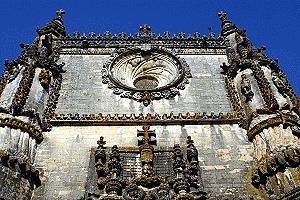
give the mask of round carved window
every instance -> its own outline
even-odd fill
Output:
[[[168,99],[172,98],[178,94],[180,89],[184,89],[188,81],[191,76],[189,68],[184,60],[174,55],[170,52],[164,49],[158,48],[152,48],[147,50],[137,49],[120,49],[115,53],[110,61],[104,65],[102,72],[102,82],[109,85],[107,86],[112,89],[115,94],[141,102],[146,106],[153,100],[156,100],[164,98]]]

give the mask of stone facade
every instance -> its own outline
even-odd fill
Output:
[[[300,149],[299,145],[300,125],[299,101],[277,61],[265,55],[265,47],[255,48],[247,37],[244,30],[238,28],[221,11],[222,33],[219,37],[212,33],[208,38],[196,33],[190,36],[182,32],[174,37],[168,31],[163,35],[153,33],[148,25],[142,25],[137,35],[112,35],[109,31],[102,35],[77,33],[67,35],[62,18],[65,11],[59,10],[56,18],[38,31],[38,36],[32,45],[22,44],[24,50],[18,59],[7,63],[5,74],[0,82],[0,176],[0,199],[192,199],[300,199]]]

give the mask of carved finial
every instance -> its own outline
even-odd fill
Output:
[[[187,139],[187,144],[189,145],[194,143],[194,142],[191,138],[191,136],[188,136]]]
[[[144,24],[140,26],[140,31],[144,33],[147,33],[151,31],[151,27],[149,25],[145,24]]]
[[[65,13],[65,11],[61,9],[57,11],[56,10],[57,18],[62,19],[62,18]]]
[[[187,158],[189,162],[196,161],[198,161],[198,152],[194,144],[194,142],[191,138],[191,136],[188,136],[187,139]]]
[[[106,143],[106,141],[104,141],[104,137],[102,136],[99,138],[101,139],[97,141],[97,144],[100,146],[98,147],[103,147]]]

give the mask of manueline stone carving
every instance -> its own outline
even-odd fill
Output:
[[[185,85],[189,83],[189,79],[191,76],[190,70],[186,62],[182,59],[174,55],[166,49],[158,48],[157,47],[153,48],[151,47],[132,49],[120,49],[115,53],[113,58],[103,66],[102,73],[102,82],[108,85],[110,89],[112,89],[114,94],[119,95],[124,98],[129,98],[141,102],[147,107],[153,100],[167,99],[171,99],[180,93],[179,90],[185,90]]]
[[[29,123],[27,123],[21,120],[14,118],[0,118],[0,127],[9,127],[13,129],[20,129],[20,130],[28,133],[30,137],[36,139],[37,143],[41,143],[43,139],[43,135],[40,129],[39,129],[35,126]]]
[[[39,80],[41,84],[43,87],[44,88],[47,90],[49,89],[49,87],[51,80],[51,76],[49,70],[47,70],[43,69],[39,74]]]
[[[155,164],[154,159],[154,146],[156,145],[155,132],[151,130],[149,125],[144,125],[142,130],[138,130],[137,136],[140,138],[138,141],[141,168],[142,170],[140,175],[133,176],[129,179],[124,179],[120,178],[122,167],[122,163],[117,145],[112,147],[108,162],[104,138],[101,136],[95,154],[95,165],[98,178],[97,184],[98,190],[94,193],[89,195],[88,199],[117,199],[134,200],[138,199],[142,200],[147,199],[149,200],[158,199],[164,200],[179,199],[183,200],[206,199],[206,194],[203,190],[201,180],[200,172],[198,164],[198,152],[190,136],[187,139],[187,153],[188,165],[184,159],[184,155],[179,145],[174,145],[173,160],[173,168],[175,173],[175,177],[165,177],[157,175],[154,169]]]
[[[11,155],[10,153],[0,151],[0,164],[2,164],[4,166],[9,168],[17,173],[20,173],[21,177],[27,179],[32,189],[34,188],[34,186],[38,187],[41,185],[41,181],[39,175],[39,171],[35,169],[35,167],[31,164],[25,160],[22,159],[15,155]]]
[[[257,163],[257,167],[253,169],[252,174],[252,184],[256,187],[258,188],[261,184],[264,185],[267,183],[267,177],[275,176],[276,173],[280,171],[284,171],[288,168],[297,168],[300,164],[300,149],[296,147],[290,146],[286,146],[286,147],[269,155],[268,157],[264,158]]]

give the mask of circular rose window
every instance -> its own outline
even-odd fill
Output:
[[[143,102],[146,107],[152,100],[164,98],[169,99],[173,97],[179,93],[179,89],[184,89],[191,75],[188,66],[184,60],[179,58],[168,51],[158,48],[153,48],[149,50],[136,49],[126,50],[122,49],[117,51],[109,62],[104,65],[102,72],[102,82],[109,85],[109,88],[113,89],[114,93],[116,94],[142,102]]]

